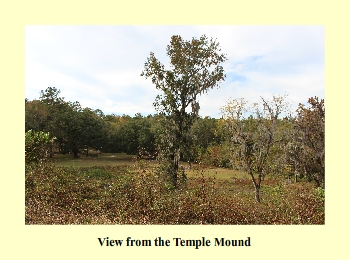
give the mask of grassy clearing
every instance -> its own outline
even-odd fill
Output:
[[[78,158],[73,158],[72,154],[60,155],[58,154],[54,156],[53,161],[56,166],[61,167],[82,167],[105,166],[130,165],[131,167],[134,163],[135,156],[121,153],[103,153],[101,154],[97,154],[97,157],[94,157],[82,155]]]
[[[54,164],[59,167],[83,167],[106,166],[130,166],[135,170],[138,168],[136,167],[137,161],[135,155],[129,155],[122,153],[102,153],[104,154],[98,154],[97,158],[83,155],[78,158],[73,158],[73,156],[69,154],[67,155],[55,155],[53,159]],[[203,171],[205,177],[215,177],[219,179],[226,179],[243,178],[247,177],[245,173],[237,171],[230,169],[207,166],[193,165],[190,168],[188,163],[184,162],[180,162],[180,166],[184,167],[186,173],[188,177],[193,177],[197,176],[198,171]],[[151,170],[157,165],[157,160],[144,160],[140,163]]]
[[[255,203],[251,180],[242,175],[242,173],[225,169],[196,166],[189,170],[187,182],[175,190],[154,173],[155,161],[143,161],[139,162],[132,160],[132,156],[118,155],[111,157],[107,154],[96,158],[80,158],[76,164],[75,159],[63,157],[57,158],[55,165],[48,165],[32,169],[26,167],[26,199],[25,224],[32,224],[324,224],[324,193],[316,189],[309,183],[286,184],[276,179],[271,178],[264,181],[261,192],[262,203]],[[81,162],[86,162],[84,167]],[[101,163],[107,163],[100,167]]]
[[[204,167],[196,167],[195,166],[193,170],[187,170],[186,173],[189,177],[193,177],[198,175],[198,170],[203,171],[204,176],[210,178],[214,178],[225,180],[241,178],[245,178],[248,176],[243,172],[242,172],[230,169],[214,167],[206,166],[202,166]]]

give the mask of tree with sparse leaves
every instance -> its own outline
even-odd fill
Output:
[[[158,138],[159,145],[161,149],[161,153],[168,161],[172,159],[172,165],[171,176],[174,187],[177,185],[177,177],[179,170],[179,162],[181,154],[187,151],[185,148],[191,141],[189,134],[190,129],[194,122],[197,118],[200,107],[197,99],[199,95],[205,93],[210,89],[218,87],[225,77],[224,70],[221,64],[227,59],[225,54],[221,53],[220,45],[215,40],[204,35],[197,39],[192,37],[192,40],[186,41],[180,36],[174,34],[171,38],[170,45],[167,46],[166,52],[170,59],[170,69],[166,69],[155,56],[152,51],[144,66],[144,70],[141,75],[146,78],[151,78],[152,82],[163,93],[156,97],[154,104],[157,111],[163,118],[162,125],[162,130]]]
[[[284,140],[283,133],[279,132],[278,124],[279,124],[278,118],[282,112],[288,112],[288,106],[283,96],[275,97],[271,101],[261,98],[262,104],[255,103],[253,106],[248,106],[248,102],[243,99],[237,99],[228,101],[226,105],[222,108],[222,113],[227,123],[227,127],[231,136],[232,163],[234,167],[248,173],[254,185],[255,191],[255,200],[260,203],[260,192],[261,184],[267,174],[277,169],[275,159],[277,158],[276,154],[281,154]]]

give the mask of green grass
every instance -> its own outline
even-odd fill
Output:
[[[82,155],[78,158],[74,158],[71,154],[62,155],[58,154],[54,155],[53,161],[56,166],[65,167],[83,167],[102,166],[106,166],[129,165],[133,165],[135,156],[133,155],[129,155],[122,153],[104,153],[96,155],[98,157],[94,157]]]
[[[200,171],[204,170],[203,171],[203,173],[205,177],[214,177],[218,179],[227,180],[232,179],[243,178],[247,178],[248,176],[246,173],[231,169],[222,168],[206,166],[200,167]],[[186,170],[186,174],[190,177],[199,175],[198,174],[198,168],[197,170],[195,166],[193,170]]]
[[[73,158],[73,155],[69,154],[64,155],[56,154],[53,159],[55,166],[62,167],[82,167],[105,166],[133,166],[137,163],[135,155],[129,155],[122,153],[104,153],[97,156],[98,157],[93,157],[82,155],[78,158]],[[188,177],[194,177],[198,175],[198,171],[204,170],[203,171],[205,177],[214,177],[219,179],[223,179],[244,178],[248,176],[243,172],[238,171],[230,169],[215,167],[197,165],[193,164],[190,170],[189,164],[185,162],[180,162],[180,166],[183,166]],[[152,168],[157,165],[157,161],[155,160],[148,161],[143,159],[143,164],[147,164],[147,166]]]

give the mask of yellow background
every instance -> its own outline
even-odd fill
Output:
[[[0,199],[1,205],[0,258],[5,259],[193,259],[324,259],[334,258],[343,259],[348,258],[347,247],[349,242],[348,208],[349,167],[344,167],[348,162],[348,121],[349,55],[349,15],[346,1],[273,1],[269,0],[261,1],[188,1],[105,1],[75,1],[71,0],[51,1],[35,1],[2,1],[0,5],[0,37],[1,135],[0,157],[1,163]],[[242,24],[325,25],[325,41],[326,51],[325,100],[327,109],[326,118],[326,225],[318,226],[73,226],[26,226],[24,222],[24,105],[25,91],[24,87],[25,25],[40,25],[43,24],[65,24],[69,25],[94,24],[200,24]],[[159,236],[172,241],[173,236],[188,239],[199,239],[203,236],[213,241],[215,237],[231,239],[244,239],[251,237],[251,247],[208,247],[197,250],[191,247],[101,247],[97,238],[108,236],[112,239],[125,239],[129,236],[135,239],[153,239]]]

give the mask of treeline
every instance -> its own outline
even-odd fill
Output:
[[[56,138],[52,149],[52,153],[56,152],[61,154],[72,153],[76,158],[81,150],[91,148],[102,152],[136,154],[142,149],[148,151],[155,151],[157,148],[156,136],[161,130],[161,126],[159,122],[160,115],[153,115],[143,116],[139,113],[132,117],[128,115],[116,115],[114,114],[106,115],[99,109],[95,110],[81,107],[78,101],[74,102],[66,102],[64,98],[59,96],[60,90],[53,87],[49,87],[45,91],[41,91],[40,99],[30,101],[25,99],[25,131],[45,132]],[[217,153],[218,148],[226,139],[223,120],[207,117],[203,118],[199,117],[191,130],[191,156],[183,159],[194,161],[204,159],[207,152],[212,155],[217,154],[210,163],[214,163],[218,164],[221,152]]]
[[[186,136],[186,148],[181,154],[181,160],[186,161],[224,167],[236,168],[251,173],[253,178],[257,173],[262,180],[266,174],[272,173],[303,177],[311,181],[315,181],[318,186],[324,186],[324,171],[325,151],[324,142],[325,114],[324,101],[315,97],[308,100],[310,106],[299,105],[295,116],[286,115],[283,119],[277,118],[281,111],[273,113],[272,109],[284,105],[285,100],[281,99],[278,103],[265,104],[261,111],[270,110],[266,115],[258,114],[253,114],[242,117],[244,113],[242,104],[230,102],[223,107],[223,117],[219,119],[207,117],[197,117]],[[164,129],[161,123],[162,114],[144,116],[137,114],[132,117],[128,115],[106,115],[99,109],[82,108],[79,102],[68,102],[59,96],[60,91],[52,86],[42,91],[39,100],[25,100],[25,132],[29,131],[49,133],[50,138],[55,137],[55,141],[50,149],[51,157],[55,153],[71,153],[76,158],[84,149],[86,156],[91,148],[102,152],[136,154],[142,149],[146,151],[153,152],[160,148],[159,137]]]
[[[154,124],[155,120],[153,116],[144,117],[137,113],[133,118],[127,115],[120,116],[118,115],[105,115],[100,109],[83,108],[78,101],[74,102],[65,101],[64,98],[59,96],[60,90],[53,87],[49,87],[45,91],[41,91],[40,99],[30,101],[26,99],[25,104],[25,132],[31,130],[36,131],[49,132],[50,136],[56,138],[52,151],[60,154],[72,153],[74,157],[78,157],[79,152],[85,149],[88,154],[88,149],[91,148],[104,152],[111,152],[115,153],[122,152],[130,154],[136,154],[140,146],[150,149],[154,149]]]

